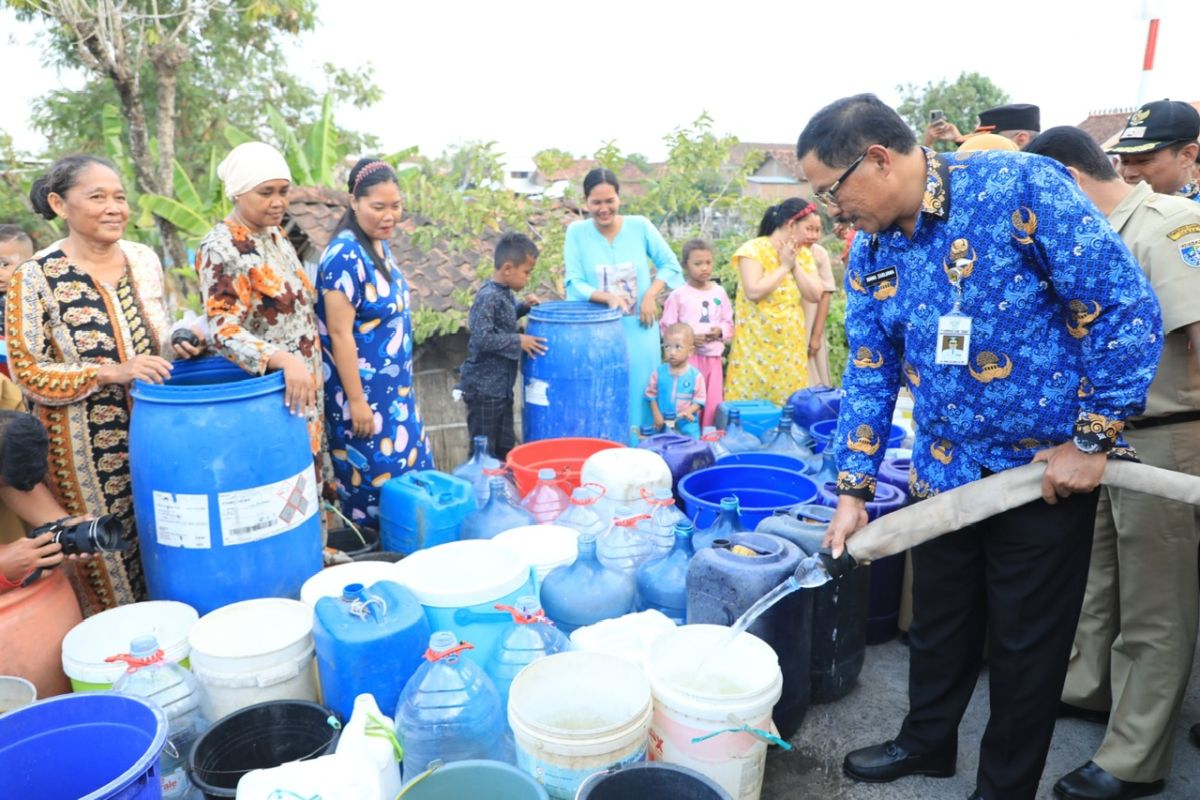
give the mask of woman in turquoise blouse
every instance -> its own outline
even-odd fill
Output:
[[[644,217],[620,215],[619,183],[613,171],[597,168],[586,174],[583,184],[585,204],[591,218],[573,223],[567,231],[564,253],[567,299],[596,302],[623,311],[622,323],[629,354],[629,389],[631,433],[652,423],[652,416],[645,392],[651,374],[661,361],[657,298],[664,288],[674,289],[683,283],[682,271],[675,255],[653,224]]]

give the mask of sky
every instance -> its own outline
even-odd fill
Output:
[[[902,4],[892,0],[841,2],[614,0],[587,3],[558,0],[459,0],[321,0],[318,27],[289,49],[291,67],[319,86],[323,61],[350,67],[372,64],[385,99],[369,109],[339,108],[339,124],[376,134],[385,153],[416,144],[430,156],[459,141],[492,140],[514,162],[550,146],[589,155],[607,141],[655,160],[666,157],[663,136],[707,110],[718,133],[731,133],[744,141],[793,142],[809,116],[835,98],[867,90],[898,104],[897,85],[953,79],[962,71],[978,71],[990,78],[1015,101],[1041,105],[1043,127],[1081,122],[1090,112],[1137,104],[1147,25],[1140,0],[1055,0]],[[59,74],[41,65],[36,27],[17,23],[9,11],[0,12],[0,124],[23,150],[37,151],[45,141],[28,126],[31,100],[52,88],[80,86],[79,74]],[[1200,1],[1161,0],[1150,5],[1161,18],[1155,67],[1144,99],[1200,99],[1194,44],[1200,40]]]

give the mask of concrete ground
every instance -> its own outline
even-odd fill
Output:
[[[802,726],[792,740],[794,748],[790,753],[773,747],[768,757],[762,799],[772,800],[966,800],[975,787],[979,743],[988,715],[987,672],[983,674],[961,725],[957,775],[950,779],[908,778],[889,784],[861,784],[842,775],[841,763],[846,752],[894,737],[907,710],[908,652],[902,642],[896,641],[868,648],[866,662],[857,687],[839,702],[811,707]],[[1052,787],[1056,779],[1089,761],[1104,734],[1101,726],[1071,719],[1060,719],[1057,726],[1038,795],[1039,800],[1053,798]],[[1200,796],[1200,751],[1189,742],[1186,730],[1200,719],[1200,680],[1191,681],[1176,734],[1175,761],[1161,800],[1194,800]]]

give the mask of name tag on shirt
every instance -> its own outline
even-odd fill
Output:
[[[889,267],[870,273],[864,276],[864,281],[866,286],[870,287],[882,282],[895,279],[897,273],[895,267]]]
[[[969,361],[970,341],[972,321],[970,317],[959,314],[949,314],[939,317],[936,345],[937,350],[935,360],[936,364],[963,366],[968,365]]]

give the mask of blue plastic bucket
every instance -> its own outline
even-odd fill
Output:
[[[799,458],[779,453],[774,453],[755,451],[740,453],[734,453],[724,456],[717,460],[717,465],[757,465],[777,468],[808,475],[815,474],[813,469],[805,462]]]
[[[283,404],[284,379],[281,372],[255,378],[222,357],[174,363],[172,378],[163,385],[135,382],[132,394],[135,400],[130,429],[130,460],[132,491],[142,559],[150,598],[184,602],[203,614],[230,603],[262,597],[297,598],[303,582],[322,567],[319,488],[304,418],[289,414]]]
[[[629,440],[629,362],[621,312],[595,303],[555,301],[536,305],[530,312],[527,334],[546,338],[546,353],[535,358],[524,357],[522,365],[524,380],[523,435],[526,442],[563,437],[592,437],[621,442]]]
[[[810,479],[794,471],[752,464],[717,465],[684,476],[679,484],[678,492],[683,502],[686,514],[694,523],[698,529],[710,526],[716,517],[723,497],[734,496],[739,499],[741,521],[745,527],[751,529],[761,520],[771,515],[778,509],[786,509],[798,504],[813,502],[817,495],[817,487]]]
[[[433,770],[421,774],[407,785],[403,793],[404,800],[445,800],[449,798],[487,798],[491,800],[547,800],[548,796],[544,788],[531,777],[515,767],[498,761],[482,760],[467,760],[445,764]]]
[[[836,418],[817,421],[808,428],[810,433],[816,444],[812,449],[814,453],[821,453],[837,431],[838,420]],[[906,435],[906,431],[900,426],[892,423],[886,448],[897,448],[901,446]]]
[[[81,798],[85,800],[148,800],[161,798],[161,784],[158,772],[159,756],[167,738],[167,717],[157,705],[143,698],[110,693],[69,694],[44,700],[0,717],[0,798]]]

